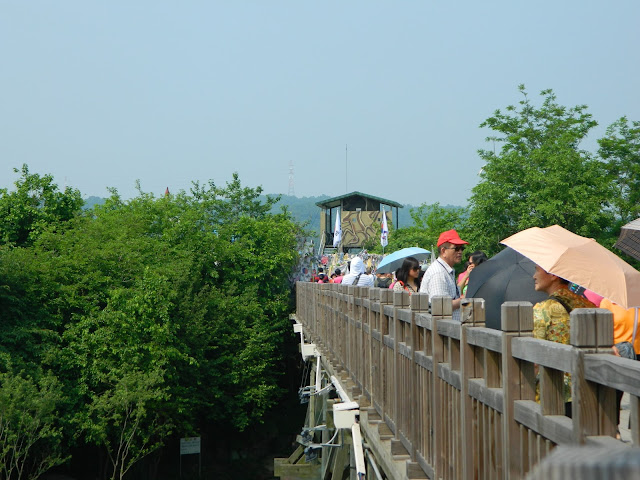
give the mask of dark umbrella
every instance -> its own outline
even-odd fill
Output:
[[[615,245],[615,247],[626,253],[636,259],[640,261],[640,217],[622,227],[620,235]]]
[[[466,293],[466,298],[483,298],[485,302],[486,327],[500,330],[501,324],[501,305],[507,301],[528,301],[534,304],[549,298],[546,293],[535,291],[533,277],[535,270],[535,264],[530,260],[514,250],[508,247],[493,257],[474,268],[469,275],[468,287]]]

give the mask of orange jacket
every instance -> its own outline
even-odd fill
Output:
[[[600,304],[600,308],[605,308],[609,310],[613,313],[614,327],[614,344],[622,342],[630,342],[632,341],[636,308],[632,308],[626,309],[614,303],[607,299],[603,299]],[[640,325],[638,325],[634,347],[636,354],[640,354]],[[638,320],[640,323],[640,313]]]

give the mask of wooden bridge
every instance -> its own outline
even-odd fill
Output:
[[[315,478],[464,479],[640,478],[640,362],[612,356],[613,322],[610,312],[599,309],[577,309],[571,313],[570,346],[532,338],[533,316],[530,302],[507,302],[502,306],[501,331],[485,328],[482,299],[469,299],[463,309],[461,323],[451,320],[451,298],[433,297],[430,312],[427,295],[399,293],[384,289],[327,284],[297,283],[297,321],[304,336],[303,356],[316,360],[310,384],[309,421],[299,449],[290,458],[275,460],[275,474],[283,479]],[[616,440],[616,389],[630,394],[629,442]],[[357,402],[353,435],[347,429],[337,438],[335,403]],[[572,375],[572,419],[564,415],[564,371]],[[332,377],[345,398],[332,400],[323,395]],[[358,465],[360,442],[359,434],[367,468]],[[536,367],[538,371],[540,402],[536,402]]]

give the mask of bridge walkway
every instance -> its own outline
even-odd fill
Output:
[[[296,321],[303,340],[303,356],[315,359],[312,393],[328,390],[329,385],[339,384],[346,398],[333,399],[326,395],[310,395],[310,408],[324,423],[311,422],[314,428],[322,423],[324,431],[313,430],[310,445],[317,447],[315,459],[301,437],[306,464],[322,466],[310,477],[296,476],[281,462],[280,478],[378,478],[401,479],[423,478],[452,479],[488,479],[553,478],[553,472],[562,472],[562,478],[603,478],[603,468],[616,475],[627,470],[634,473],[629,478],[640,477],[640,427],[639,423],[640,363],[610,355],[613,333],[611,313],[598,309],[579,309],[571,313],[571,345],[563,345],[532,338],[532,305],[526,302],[507,302],[502,306],[501,331],[484,328],[484,307],[481,299],[471,299],[463,309],[463,323],[451,320],[451,298],[434,297],[430,306],[426,295],[413,295],[381,289],[325,284],[298,283]],[[358,453],[353,447],[353,438],[348,428],[335,429],[335,405],[355,403],[353,421],[358,427],[366,471],[356,469]],[[616,388],[626,393],[630,423],[626,442],[616,439]],[[572,374],[572,418],[564,416],[564,372]],[[324,446],[323,442],[334,443],[339,437],[342,447]],[[535,401],[537,377],[539,381],[539,401]]]

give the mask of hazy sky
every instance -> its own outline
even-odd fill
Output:
[[[445,1],[266,0],[244,1],[11,1],[0,1],[0,187],[13,188],[14,168],[27,163],[33,173],[52,173],[58,185],[78,188],[84,196],[108,196],[106,187],[115,187],[125,198],[135,195],[135,180],[140,179],[143,190],[157,194],[189,188],[192,180],[227,182],[235,170],[247,186],[262,185],[266,193],[288,193],[290,161],[293,165],[296,196],[339,195],[355,190],[413,205],[424,203],[465,204],[482,165],[476,150],[488,147],[479,124],[495,110],[520,101],[517,85],[523,82],[536,103],[541,89],[553,88],[562,105],[586,104],[600,125],[592,134],[590,142],[603,135],[605,127],[621,116],[640,121],[640,4],[639,0]]]

